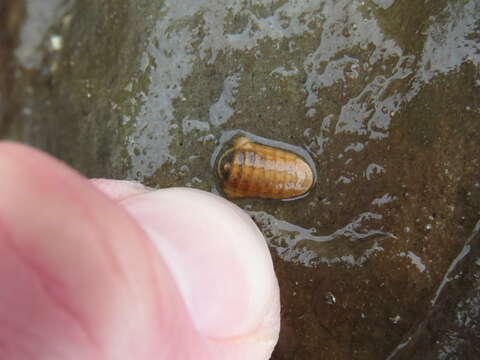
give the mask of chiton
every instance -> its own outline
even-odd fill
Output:
[[[314,182],[314,173],[310,165],[298,155],[290,151],[250,141],[247,137],[243,136],[237,139],[232,147],[223,153],[217,164],[217,172],[222,182],[223,191],[228,198],[255,198],[288,199],[300,197],[310,190]]]

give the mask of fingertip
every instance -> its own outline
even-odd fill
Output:
[[[269,251],[262,234],[247,214],[235,205],[215,195],[194,189],[171,188],[160,190],[128,199],[122,203],[153,240],[173,275],[180,289],[196,327],[199,332],[208,338],[216,340],[255,336],[270,344],[275,343],[278,336],[280,316],[278,285]]]
[[[121,201],[133,196],[154,190],[147,187],[136,181],[118,180],[98,178],[94,179],[90,179],[89,182],[99,190],[110,198],[117,201]]]

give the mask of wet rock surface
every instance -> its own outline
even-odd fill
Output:
[[[479,222],[462,250],[453,262],[443,279],[432,302],[433,305],[428,314],[417,327],[412,329],[404,342],[397,347],[389,359],[476,359],[480,351],[479,341],[480,335],[480,318],[479,314],[480,306],[480,226]]]
[[[3,137],[27,142],[56,155],[89,177],[131,178],[156,187],[189,186],[215,192],[220,191],[213,166],[214,155],[232,135],[243,132],[301,147],[311,155],[317,168],[317,184],[306,198],[293,201],[243,200],[234,201],[248,212],[264,233],[272,251],[282,293],[282,334],[272,359],[399,359],[421,357],[432,359],[479,358],[479,294],[478,237],[473,232],[480,215],[480,4],[479,0],[423,2],[383,0],[367,1],[130,1],[89,2],[50,0],[5,3],[9,11],[0,12],[0,30],[10,40],[1,42],[0,61],[14,63],[15,72],[0,71],[0,130]]]

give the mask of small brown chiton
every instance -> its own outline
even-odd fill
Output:
[[[217,172],[222,182],[223,191],[228,198],[255,198],[290,199],[299,197],[307,193],[314,183],[314,173],[308,163],[295,153],[285,150],[253,142],[244,136],[235,141],[233,147],[227,150],[219,159],[217,165]]]

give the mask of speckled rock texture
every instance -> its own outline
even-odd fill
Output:
[[[307,197],[293,201],[246,199],[234,201],[251,215],[264,234],[274,258],[282,295],[282,333],[273,360],[335,359],[339,360],[412,359],[480,359],[480,314],[478,235],[480,212],[480,2],[476,0],[400,1],[388,0],[254,1],[174,0],[150,1],[4,0],[0,13],[0,65],[9,64],[11,71],[0,68],[0,136],[41,147],[90,177],[132,178],[154,187],[185,186],[221,193],[214,169],[215,155],[237,134],[256,136],[303,148],[314,159],[318,181]]]

